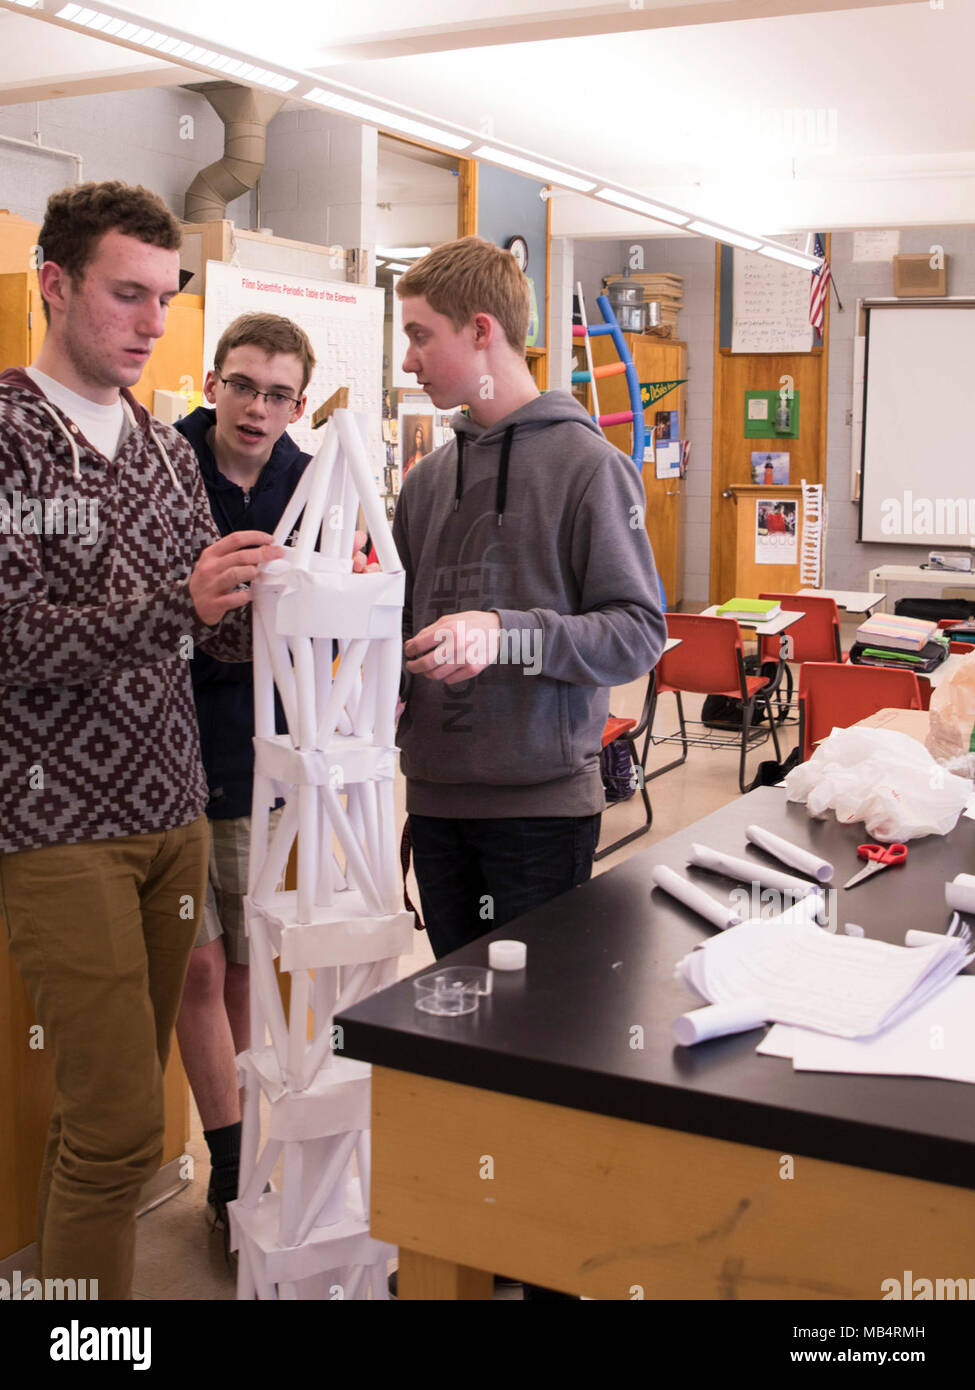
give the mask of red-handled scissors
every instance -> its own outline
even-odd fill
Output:
[[[848,889],[886,868],[900,865],[906,862],[908,855],[907,846],[901,843],[893,843],[886,846],[875,844],[866,844],[858,846],[858,856],[870,861],[867,866],[852,877],[843,887]]]

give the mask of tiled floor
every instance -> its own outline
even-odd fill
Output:
[[[188,1150],[195,1160],[195,1181],[186,1189],[139,1220],[135,1284],[136,1297],[149,1299],[234,1299],[234,1278],[224,1262],[221,1234],[208,1231],[205,1197],[209,1171],[206,1149],[196,1111],[192,1106],[193,1127]],[[737,751],[691,748],[687,763],[648,785],[654,814],[651,832],[595,865],[595,874],[608,873],[631,856],[737,798]],[[610,842],[642,822],[643,804],[637,796],[607,812],[603,825],[603,841]],[[647,682],[642,680],[612,692],[611,709],[614,714],[638,718]],[[434,961],[425,934],[416,934],[414,952],[401,960],[401,978]],[[655,728],[662,734],[677,728],[673,696],[662,697]],[[661,766],[677,754],[673,746],[651,749],[647,767]],[[773,756],[770,743],[749,757],[748,776],[752,776],[759,760]],[[783,756],[796,744],[794,727],[782,730]],[[695,718],[700,710],[700,696],[684,701],[688,718]],[[404,794],[402,779],[397,778],[398,824],[402,821]],[[411,896],[419,901],[411,877]]]

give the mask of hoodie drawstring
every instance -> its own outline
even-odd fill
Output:
[[[514,433],[517,426],[511,425],[505,431],[502,442],[499,470],[497,479],[495,504],[497,516],[497,523],[499,527],[503,524],[503,515],[506,504],[507,487],[509,463]],[[462,431],[456,434],[457,455],[454,511],[458,510],[463,491],[463,461],[465,437]]]
[[[165,449],[150,423],[149,428],[149,434],[159,453],[172,481],[173,485],[177,490],[182,491],[178,479]],[[124,396],[120,396],[123,408],[133,429],[138,428],[134,413]]]
[[[454,511],[458,511],[463,489],[463,456],[465,440],[463,433],[457,433],[456,438],[456,449],[457,455]]]
[[[68,441],[72,458],[72,474],[75,481],[80,481],[80,466],[78,449],[75,440],[56,411],[43,399],[38,399],[37,404],[48,413]]]
[[[65,437],[70,447],[72,459],[72,477],[77,482],[81,479],[79,451],[74,437],[65,425],[60,416],[45,399],[39,399],[35,402],[48,414]],[[157,449],[168,472],[174,487],[178,490],[182,490],[166,450],[150,425],[149,430],[150,436]],[[124,397],[120,397],[123,408],[133,429],[138,428],[133,411]]]

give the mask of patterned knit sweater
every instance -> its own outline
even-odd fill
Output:
[[[21,370],[0,372],[0,852],[168,830],[188,824],[204,811],[209,793],[202,768],[188,659],[196,644],[223,660],[244,661],[251,657],[249,607],[233,610],[214,628],[201,623],[189,594],[188,579],[202,549],[219,539],[193,450],[181,434],[151,417],[126,389],[121,392],[128,426],[110,463]]]

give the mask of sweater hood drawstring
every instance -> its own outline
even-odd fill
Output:
[[[168,472],[174,487],[180,492],[182,489],[174,469],[165,448],[152,427],[150,416],[149,434]],[[125,397],[120,395],[120,399],[124,410],[133,429],[137,429],[138,425],[133,411]]]
[[[509,463],[513,439],[517,425],[511,425],[506,428],[502,442],[499,469],[497,478],[495,506],[498,526],[502,526],[506,500]],[[463,492],[463,460],[466,441],[463,431],[459,431],[456,436],[457,453],[456,468],[455,499],[454,510],[458,510]]]
[[[38,398],[36,402],[51,418],[67,439],[71,451],[72,461],[72,473],[74,481],[81,481],[79,453],[75,439],[62,420],[60,416],[49,404],[46,399]]]
[[[50,417],[66,439],[71,450],[73,479],[77,482],[81,477],[79,452],[75,438],[58,413],[45,398],[38,396],[35,401]],[[150,424],[149,434],[168,472],[173,485],[178,491],[182,489],[166,450]],[[133,410],[125,397],[120,395],[121,404],[132,428],[139,429]]]

